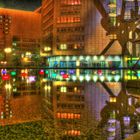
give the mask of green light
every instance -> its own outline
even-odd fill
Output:
[[[52,78],[56,78],[57,74],[55,73],[53,73],[52,76]]]
[[[50,72],[47,70],[45,70],[45,74],[48,74]]]
[[[14,71],[12,71],[11,74],[11,76],[16,76],[16,72]]]

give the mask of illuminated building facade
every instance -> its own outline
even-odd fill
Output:
[[[50,67],[56,65],[57,68],[58,63],[62,63],[58,65],[66,66],[71,65],[76,66],[81,63],[86,66],[91,64],[86,64],[86,62],[82,62],[87,58],[83,56],[83,60],[76,56],[85,55],[99,55],[103,51],[105,47],[109,42],[110,38],[106,36],[106,33],[102,27],[100,23],[101,17],[95,6],[91,0],[54,0],[56,1],[50,0],[42,0],[42,17],[41,21],[42,25],[42,32],[43,38],[42,36],[41,54],[45,57],[49,55],[50,59],[46,59]],[[46,97],[47,102],[46,103],[48,107],[48,112],[52,112],[53,116],[56,121],[57,127],[62,129],[62,135],[73,136],[78,136],[83,135],[82,128],[87,124],[83,124],[88,117],[88,116],[84,117],[86,110],[86,106],[90,104],[85,102],[89,100],[84,98],[90,98],[90,95],[86,96],[87,86],[84,85],[84,83],[70,81],[67,83],[69,77],[67,72],[55,70],[53,70],[46,74],[51,81],[54,76],[56,81],[52,82],[48,82],[45,89],[48,90],[48,96],[46,92],[47,99]],[[113,47],[106,53],[111,54],[120,54],[120,48],[118,42],[114,42]],[[93,106],[101,110],[102,107],[97,107],[98,102],[96,105],[91,105]],[[55,77],[57,73],[61,74],[58,79]],[[48,88],[51,84],[51,88],[49,91]],[[90,90],[93,90],[93,87],[91,85]],[[65,79],[60,82],[60,78]],[[62,60],[59,60],[61,56],[62,56]],[[89,60],[91,56],[87,56]],[[77,60],[71,60],[75,58]],[[97,88],[100,86],[97,84]],[[78,73],[78,71],[74,73]],[[70,71],[73,72],[73,70]],[[63,78],[62,74],[63,72]]]
[[[39,13],[35,12],[31,12],[19,10],[6,9],[0,8],[0,49],[6,53],[9,53],[5,56],[7,60],[11,55],[19,54],[20,55],[15,55],[21,57],[17,59],[23,58],[22,61],[30,55],[31,58],[31,54],[29,53],[36,53],[40,46],[41,30],[41,16]],[[7,48],[9,49],[5,50],[3,50]],[[10,49],[10,52],[9,51]]]

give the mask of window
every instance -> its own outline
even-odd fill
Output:
[[[60,44],[59,48],[60,46],[60,50],[66,50],[67,48],[67,44]]]
[[[61,88],[60,86],[60,92],[67,92],[67,87],[66,86],[62,86]]]
[[[81,0],[61,0],[61,5],[80,5],[81,4]]]
[[[62,16],[58,18],[57,19],[57,23],[76,23],[81,21],[80,17],[78,16]]]

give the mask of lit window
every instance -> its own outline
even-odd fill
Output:
[[[80,22],[80,17],[78,16],[74,17],[76,16],[65,16],[57,18],[57,23],[75,23]]]
[[[60,44],[60,49],[62,50],[66,50],[67,48],[67,44]]]
[[[67,87],[66,86],[62,86],[60,89],[60,92],[67,92]]]

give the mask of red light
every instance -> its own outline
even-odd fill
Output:
[[[2,76],[2,80],[10,80],[11,76],[8,74]]]
[[[27,77],[28,75],[28,74],[24,72],[25,73],[21,73],[22,78],[23,77]]]
[[[68,74],[64,74],[62,75],[64,79],[69,78],[69,75]]]
[[[98,75],[102,75],[102,70],[99,70],[97,71]]]
[[[44,75],[44,70],[40,70],[39,74],[42,75]]]

